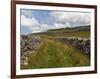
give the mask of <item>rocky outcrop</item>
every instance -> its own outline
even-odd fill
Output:
[[[30,36],[22,35],[21,38],[21,64],[23,65],[27,65],[28,63],[28,56],[30,53],[35,53],[40,46],[42,45],[42,41],[41,37],[37,35],[38,36]],[[33,52],[31,52],[31,51],[32,51]]]

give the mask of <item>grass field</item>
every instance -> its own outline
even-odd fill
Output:
[[[90,37],[90,32],[86,31],[76,31],[78,32],[74,32],[62,33],[50,34],[46,34],[47,37],[75,37],[88,38]],[[44,35],[43,34],[43,36],[44,36]]]
[[[77,37],[86,38],[90,38],[90,32],[88,31],[84,31],[84,30],[72,32],[71,31],[69,32],[65,32],[65,30],[60,31],[58,30],[57,29],[56,33],[49,34],[51,33],[47,33],[37,34],[40,35],[42,37],[43,43],[43,44],[36,52],[29,54],[28,59],[28,63],[30,64],[26,65],[22,65],[21,68],[22,69],[32,69],[47,68],[51,68],[66,67],[74,67],[85,66],[89,66],[90,64],[90,59],[88,54],[86,54],[75,47],[69,44],[65,44],[61,42],[56,41],[56,42],[53,40],[48,39],[51,37],[51,38],[56,37],[54,38],[59,37],[59,38],[64,37]],[[62,33],[57,33],[60,32]],[[49,32],[51,32],[50,30]]]
[[[42,47],[41,45],[41,48],[35,53],[30,54],[29,57],[29,65],[21,67],[23,68],[21,69],[26,69],[30,68],[34,69],[32,68],[48,68],[63,67],[69,67],[82,66],[86,66],[90,65],[88,55],[87,55],[83,53],[82,53],[74,47],[70,45],[66,45],[62,43],[59,42],[55,42],[48,39],[44,39],[44,43]]]

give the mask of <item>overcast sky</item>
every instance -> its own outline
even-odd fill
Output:
[[[46,10],[36,10],[32,9],[34,10],[26,9],[22,9],[20,10],[21,14],[20,16],[21,18],[21,34],[28,34],[33,33],[44,32],[50,29],[56,29],[69,27],[73,27],[86,25],[90,25],[90,13],[82,12],[76,12],[62,11]]]

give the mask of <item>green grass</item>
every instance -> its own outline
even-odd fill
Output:
[[[74,32],[70,32],[66,33],[61,33],[57,34],[59,33],[53,34],[46,34],[47,37],[77,37],[86,38],[90,38],[90,32],[88,31],[78,31]]]
[[[43,43],[44,43],[43,46],[40,47],[38,51],[29,55],[29,62],[28,62],[29,64],[25,66],[21,66],[21,69],[30,69],[45,68],[50,68],[65,67],[71,67],[84,66],[88,66],[90,65],[90,61],[88,55],[81,52],[81,51],[74,47],[70,45],[65,45],[65,44],[60,42],[56,42],[52,40],[49,40],[49,39],[45,37],[45,38],[42,39],[44,40]]]

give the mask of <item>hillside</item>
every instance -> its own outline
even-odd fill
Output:
[[[71,28],[67,28],[55,29],[49,30],[45,32],[37,33],[29,34],[32,35],[37,35],[44,36],[44,35],[48,37],[77,37],[86,38],[90,38],[90,26],[89,25],[87,26],[83,26]]]
[[[77,31],[90,31],[90,25],[86,26],[82,26],[74,27],[69,27],[65,28],[57,29],[48,30],[48,32],[61,32],[59,31],[64,32],[69,32],[74,31],[72,32]]]
[[[90,64],[90,33],[90,26],[85,26],[83,27],[68,28],[62,29],[55,29],[49,30],[45,32],[39,33],[35,33],[27,35],[21,35],[21,69],[31,69],[44,68],[48,68],[65,67],[74,67],[85,66],[89,66]]]

